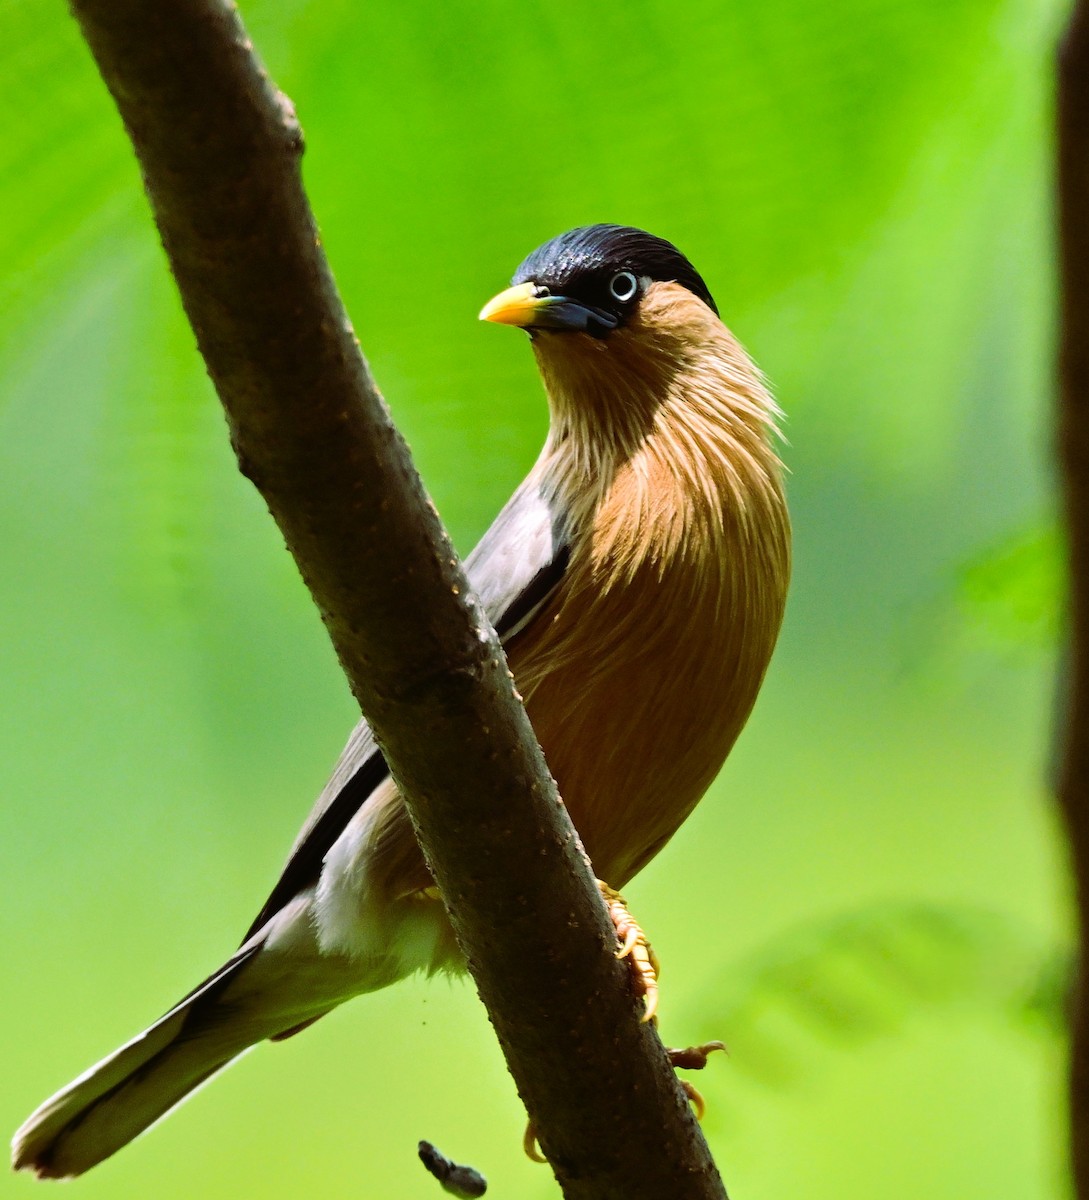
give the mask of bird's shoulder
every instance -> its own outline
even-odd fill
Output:
[[[472,588],[500,637],[505,640],[524,627],[558,588],[569,565],[571,534],[564,510],[543,472],[535,468],[507,503],[466,560],[466,569]]]

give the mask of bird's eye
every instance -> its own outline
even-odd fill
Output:
[[[609,282],[609,290],[612,297],[619,302],[625,303],[633,299],[638,290],[638,281],[635,275],[629,271],[621,271],[614,275]]]
[[[546,285],[536,284],[534,286],[534,294],[535,298],[543,298],[551,295],[550,289]]]

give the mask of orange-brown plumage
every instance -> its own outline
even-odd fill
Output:
[[[772,438],[777,410],[743,349],[706,305],[677,283],[653,283],[629,324],[601,342],[586,338],[570,348],[560,335],[539,337],[533,345],[552,409],[552,432],[534,472],[553,482],[576,519],[570,562],[563,585],[535,621],[509,644],[508,660],[561,793],[599,876],[620,887],[669,839],[711,783],[751,711],[780,628],[790,567],[788,520]]]
[[[672,836],[714,778],[750,713],[779,631],[789,574],[789,527],[774,444],[777,411],[756,369],[719,319],[709,290],[687,260],[670,244],[623,226],[593,226],[554,238],[523,263],[513,286],[481,315],[528,328],[550,405],[550,433],[535,467],[467,561],[470,580],[506,644],[510,666],[560,790],[600,878],[624,885]],[[365,723],[352,736],[275,886],[236,955],[160,1020],[43,1104],[14,1136],[13,1165],[48,1176],[77,1175],[116,1151],[253,1042],[292,1035],[352,995],[382,987],[412,971],[454,968],[461,961],[399,796]]]
[[[715,777],[752,709],[779,631],[790,572],[789,524],[774,441],[777,409],[745,351],[709,307],[677,283],[653,283],[630,322],[604,340],[545,334],[532,343],[551,409],[551,433],[531,475],[572,519],[571,553],[563,580],[533,621],[506,644],[508,662],[562,797],[599,876],[619,888],[632,878],[678,829]],[[407,896],[431,884],[401,800],[390,787],[383,807],[381,849],[373,863],[393,896]]]

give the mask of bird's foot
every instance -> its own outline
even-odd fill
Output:
[[[596,881],[604,899],[620,945],[616,958],[627,958],[635,986],[644,999],[645,1010],[642,1018],[643,1022],[652,1020],[657,1009],[659,996],[658,977],[660,970],[659,961],[642,929],[630,913],[622,896],[615,890],[601,880]]]
[[[706,1066],[709,1055],[716,1051],[725,1051],[725,1044],[719,1040],[715,1040],[696,1046],[692,1046],[685,1048],[667,1048],[666,1052],[672,1066],[677,1069],[703,1070]]]
[[[643,930],[631,915],[621,894],[602,881],[596,880],[598,887],[604,899],[620,945],[616,957],[628,959],[635,986],[645,1000],[644,1022],[654,1020],[659,998],[658,977],[660,969],[659,961]],[[675,1068],[702,1069],[706,1064],[708,1053],[724,1048],[723,1043],[715,1041],[701,1046],[667,1050],[670,1062]],[[533,1161],[543,1163],[547,1161],[539,1149],[535,1124],[531,1119],[527,1124],[523,1138],[524,1153]],[[683,1080],[680,1084],[696,1110],[697,1118],[701,1120],[706,1107],[703,1097],[694,1086]]]
[[[703,1069],[707,1064],[708,1056],[715,1051],[725,1051],[724,1042],[716,1040],[701,1045],[684,1048],[667,1048],[666,1053],[674,1069]],[[538,1144],[535,1124],[531,1119],[527,1123],[523,1138],[523,1148],[527,1157],[538,1163],[544,1163],[548,1160],[541,1154]],[[702,1121],[706,1108],[705,1100],[697,1088],[686,1080],[679,1080],[682,1088],[693,1107],[698,1121]]]
[[[676,1069],[702,1069],[706,1066],[709,1054],[715,1051],[725,1051],[725,1045],[722,1041],[716,1040],[701,1045],[684,1048],[668,1048],[666,1052],[672,1066]],[[698,1120],[702,1121],[706,1108],[704,1098],[697,1088],[686,1080],[680,1080],[681,1085],[694,1109]]]

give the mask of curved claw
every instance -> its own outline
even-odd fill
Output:
[[[639,1019],[645,1022],[654,1020],[654,1015],[658,1009],[658,974],[652,961],[641,945],[632,951],[632,960],[636,973],[643,985],[643,1016]]]
[[[640,936],[640,932],[638,927],[632,923],[628,928],[621,948],[617,951],[616,956],[619,959],[626,957],[630,954],[637,944]],[[617,932],[620,933],[619,927]]]
[[[697,1120],[702,1122],[706,1109],[706,1104],[702,1095],[692,1084],[685,1080],[679,1080],[681,1086],[694,1109]]]
[[[526,1155],[531,1161],[542,1164],[547,1163],[547,1159],[539,1152],[535,1123],[529,1119],[523,1137],[523,1149]]]
[[[642,929],[631,915],[622,896],[602,881],[598,880],[598,886],[604,899],[620,945],[616,955],[618,959],[628,958],[636,987],[644,998],[643,1022],[653,1021],[658,1005],[659,991],[657,982],[660,964]]]

